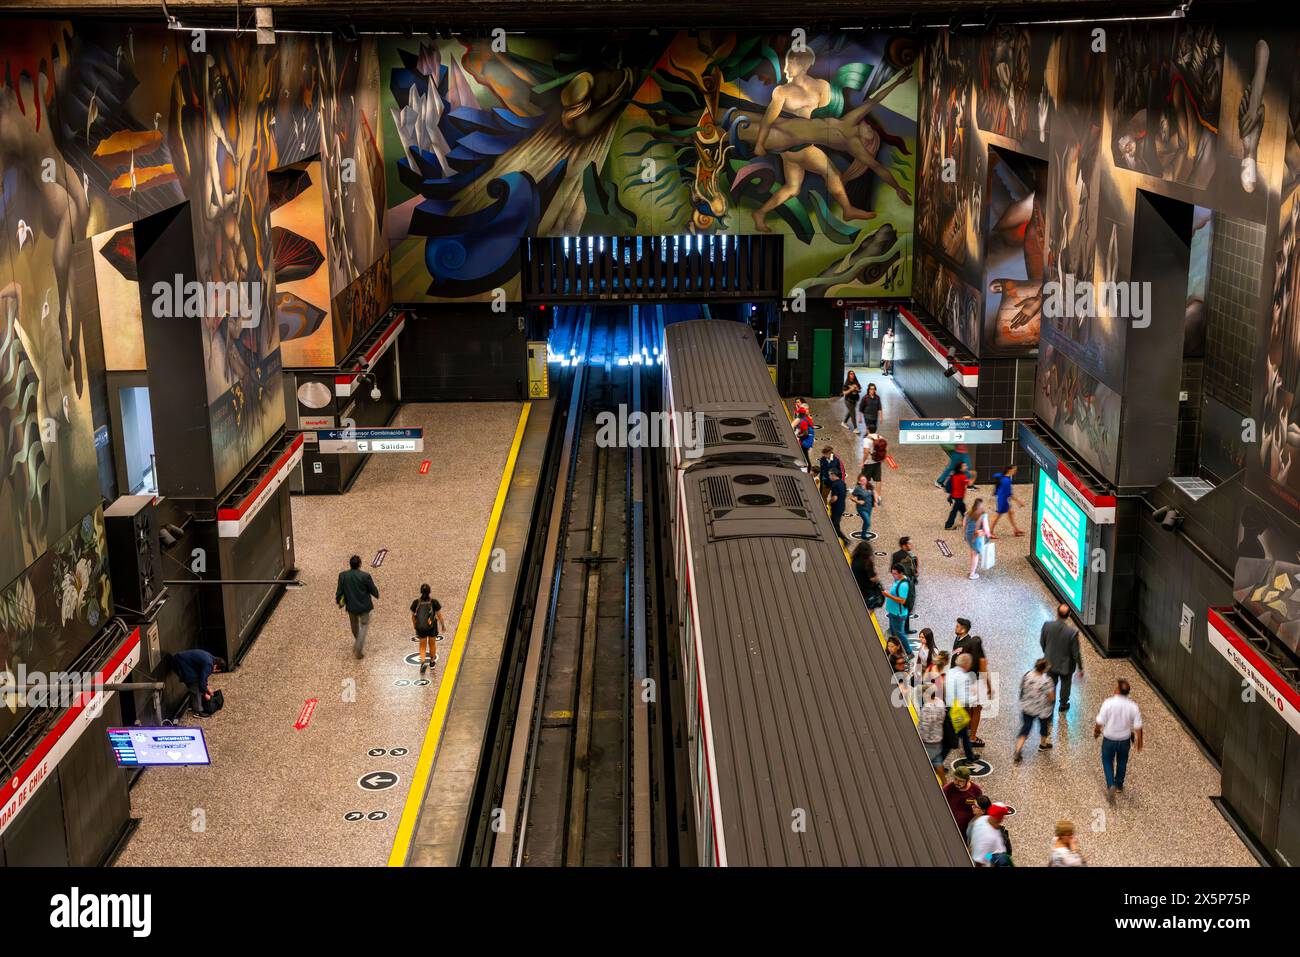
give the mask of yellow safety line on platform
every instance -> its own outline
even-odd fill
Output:
[[[475,611],[515,467],[531,406],[528,402],[522,409],[472,577],[464,606],[461,612],[437,697],[423,741],[388,863],[391,868],[405,866],[418,817],[442,734]]]

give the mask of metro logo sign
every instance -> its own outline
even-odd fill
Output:
[[[1252,686],[1262,697],[1296,732],[1300,734],[1300,692],[1289,685],[1249,642],[1226,621],[1216,609],[1210,608],[1207,617],[1209,642]]]

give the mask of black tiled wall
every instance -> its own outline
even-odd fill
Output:
[[[1264,226],[1216,213],[1206,296],[1208,322],[1205,371],[1205,392],[1246,416],[1250,411],[1261,271],[1264,259],[1265,231]]]
[[[1174,474],[1178,476],[1189,476],[1198,474],[1199,450],[1201,426],[1202,393],[1205,361],[1197,358],[1184,358],[1180,391],[1187,396],[1184,400],[1180,397],[1178,425],[1176,441]]]

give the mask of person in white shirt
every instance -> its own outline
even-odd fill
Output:
[[[1102,738],[1101,755],[1109,802],[1114,803],[1116,793],[1123,790],[1131,745],[1140,752],[1143,746],[1143,724],[1139,707],[1129,698],[1131,687],[1125,679],[1119,679],[1116,686],[1116,693],[1104,701],[1095,719],[1094,738]]]
[[[885,332],[882,341],[881,350],[882,370],[884,375],[892,375],[895,346],[895,336],[891,328]]]
[[[1006,840],[1002,828],[1002,822],[1009,809],[1004,805],[995,803],[990,805],[986,813],[973,819],[971,823],[970,846],[970,854],[976,866],[994,866],[994,856],[1000,854],[1004,855],[1008,853]]]
[[[977,678],[970,672],[974,666],[972,655],[962,654],[956,658],[955,666],[947,672],[946,693],[948,706],[950,711],[954,703],[960,704],[969,714],[978,701]],[[973,762],[977,760],[970,734],[969,722],[956,733],[966,761]]]

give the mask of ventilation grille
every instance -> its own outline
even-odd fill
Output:
[[[777,424],[771,415],[766,413],[755,419],[755,426],[760,442],[778,447],[782,444]]]
[[[705,480],[705,490],[709,508],[715,515],[719,515],[719,510],[729,510],[735,507],[735,500],[732,492],[730,478],[723,476],[708,476]]]
[[[781,506],[797,511],[801,515],[805,514],[803,497],[800,493],[798,482],[793,476],[782,474],[775,476],[775,485]]]

